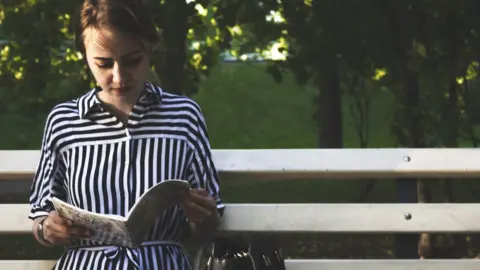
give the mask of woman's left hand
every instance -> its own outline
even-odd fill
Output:
[[[216,200],[204,189],[198,188],[200,189],[192,189],[184,194],[183,200],[181,201],[180,205],[184,211],[190,222],[200,224],[209,219],[214,217],[218,217],[217,207],[216,204]]]

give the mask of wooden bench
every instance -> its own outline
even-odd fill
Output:
[[[381,179],[422,177],[428,179],[443,177],[480,177],[480,150],[474,149],[398,149],[316,149],[242,150],[213,150],[214,160],[223,181],[240,181],[245,178],[268,179],[272,181],[283,178],[338,179],[338,181],[368,177]],[[480,231],[480,207],[476,204],[431,204],[403,203],[381,204],[276,204],[228,204],[221,228],[221,232],[260,233],[265,232],[282,233],[305,232],[340,233],[366,233],[370,234],[387,233],[416,233],[420,232],[443,233],[475,233]],[[458,260],[402,260],[398,259],[336,260],[311,260],[299,259],[286,261],[288,270],[450,270],[480,270],[480,261],[464,259]],[[0,151],[0,181],[12,181],[31,178],[39,158],[39,151]],[[23,234],[31,232],[31,222],[27,218],[29,206],[25,204],[0,205],[0,217],[8,216],[8,219],[0,219],[0,234]],[[0,264],[0,269],[21,270],[50,269],[54,262],[33,260],[28,261],[2,260]]]

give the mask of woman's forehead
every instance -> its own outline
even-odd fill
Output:
[[[85,47],[87,54],[107,54],[113,57],[119,57],[132,51],[141,49],[141,43],[133,35],[129,35],[112,29],[104,28],[95,28],[91,27],[84,30],[84,35]]]

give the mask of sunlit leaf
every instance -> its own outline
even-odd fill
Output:
[[[373,80],[378,81],[382,79],[382,78],[388,74],[388,73],[387,69],[375,69],[375,74],[372,78]]]
[[[196,4],[195,7],[196,11],[197,9],[198,14],[200,14],[202,16],[207,16],[208,12],[208,10],[204,8],[201,4]]]

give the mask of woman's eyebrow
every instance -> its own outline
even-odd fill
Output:
[[[139,50],[135,50],[122,56],[121,58],[126,58],[132,55],[139,53],[141,53],[141,51]]]
[[[137,50],[130,52],[122,56],[122,58],[126,58],[132,55],[139,53],[141,53],[141,51],[140,50]],[[112,58],[102,57],[94,57],[94,59],[99,60],[108,61],[113,60]]]

